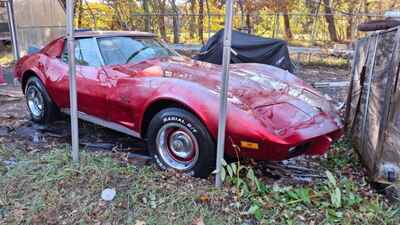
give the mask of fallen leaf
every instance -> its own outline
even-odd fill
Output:
[[[137,220],[135,224],[136,225],[145,225],[147,224],[143,221],[139,220]]]
[[[208,203],[209,201],[209,196],[207,194],[203,194],[199,196],[199,199],[201,203]]]
[[[205,225],[204,221],[202,217],[200,217],[196,219],[192,222],[192,225]]]

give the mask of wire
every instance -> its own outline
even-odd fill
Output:
[[[316,4],[321,4],[325,6],[325,7],[329,7],[333,12],[338,12],[345,15],[350,16],[371,16],[380,17],[383,15],[375,14],[366,14],[368,13],[361,14],[351,13],[339,10],[336,9],[329,5],[325,4],[326,3],[322,1],[310,0],[312,2]]]

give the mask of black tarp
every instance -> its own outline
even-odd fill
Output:
[[[280,40],[260,37],[253,35],[237,31],[232,31],[231,59],[231,63],[259,63],[271,65],[293,72],[294,68],[289,56],[289,50],[288,52],[287,42]],[[201,49],[200,53],[193,58],[195,59],[215,64],[222,64],[223,50],[223,42],[224,30],[222,29],[212,36],[208,41]]]

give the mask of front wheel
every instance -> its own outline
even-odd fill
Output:
[[[168,108],[161,111],[154,116],[149,125],[147,133],[147,143],[149,152],[157,164],[162,169],[172,169],[196,177],[207,177],[215,167],[215,145],[207,129],[201,121],[193,114],[185,110],[177,108]]]

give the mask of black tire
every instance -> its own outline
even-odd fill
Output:
[[[367,32],[372,31],[384,30],[392,28],[400,25],[400,21],[396,20],[387,19],[385,20],[375,20],[366,22],[359,25],[358,28],[359,31]]]
[[[177,108],[167,108],[156,114],[152,119],[147,130],[147,147],[150,154],[160,169],[164,170],[169,169],[174,169],[187,175],[204,178],[209,176],[215,167],[216,148],[213,140],[204,124],[193,114],[185,110]],[[195,162],[190,162],[194,165],[190,168],[184,169],[179,169],[171,167],[163,157],[160,152],[159,146],[163,146],[159,143],[157,143],[158,137],[164,128],[169,126],[181,126],[181,128],[176,128],[175,132],[179,131],[182,129],[191,132],[192,136],[190,137],[194,137],[198,147],[198,153]],[[166,145],[171,146],[171,134],[168,137],[170,142]],[[174,127],[169,129],[175,129]]]
[[[60,115],[60,112],[58,108],[51,99],[44,85],[40,79],[35,76],[31,76],[28,80],[25,87],[25,92],[27,107],[30,114],[32,120],[37,123],[43,124],[47,124],[52,122],[58,119]],[[30,89],[34,89],[39,94],[43,101],[43,107],[41,111],[40,109],[40,114],[36,113],[33,112],[29,104],[29,98],[28,96],[30,92]]]

